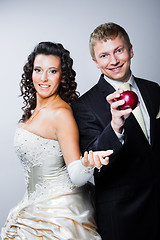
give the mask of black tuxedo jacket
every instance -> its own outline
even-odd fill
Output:
[[[131,114],[125,123],[125,143],[122,145],[117,137],[110,124],[111,120],[110,106],[106,100],[107,95],[116,90],[104,79],[102,74],[98,83],[91,89],[81,97],[73,104],[72,109],[78,125],[80,134],[80,144],[82,153],[86,150],[104,150],[113,149],[114,152],[110,158],[110,162],[108,166],[103,166],[99,172],[96,168],[94,173],[95,181],[95,197],[97,221],[98,228],[103,240],[159,240],[160,238],[160,158],[160,118],[157,117],[160,110],[160,88],[158,84],[153,82],[137,78],[135,80],[143,98],[150,117],[150,124],[151,144],[149,144],[133,114]]]

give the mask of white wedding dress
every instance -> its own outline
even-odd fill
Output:
[[[25,175],[27,186],[27,191],[21,202],[14,208],[10,211],[5,225],[2,229],[1,235],[2,239],[29,240],[50,240],[55,239],[66,240],[99,240],[101,239],[99,235],[96,231],[96,226],[94,218],[94,209],[92,203],[92,187],[89,183],[82,187],[78,188],[71,182],[64,162],[63,157],[58,141],[44,138],[36,135],[22,128],[17,128],[15,136],[14,143],[17,154],[21,161],[24,168]]]

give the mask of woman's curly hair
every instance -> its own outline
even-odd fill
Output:
[[[59,90],[59,94],[61,98],[69,104],[73,103],[77,98],[78,98],[79,94],[76,90],[77,86],[77,84],[75,81],[76,72],[72,69],[73,64],[73,60],[70,56],[70,52],[64,48],[62,44],[58,43],[48,42],[40,42],[34,49],[33,51],[28,57],[27,63],[24,65],[23,70],[22,78],[20,84],[21,95],[19,96],[22,96],[24,101],[23,102],[25,105],[21,108],[24,112],[20,121],[24,122],[30,118],[32,110],[34,110],[36,106],[36,91],[33,84],[32,77],[33,67],[34,61],[36,56],[40,54],[49,55],[51,55],[59,57],[61,62],[61,77],[63,80],[60,84]]]

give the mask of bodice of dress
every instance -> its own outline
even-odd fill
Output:
[[[58,141],[43,138],[32,133],[22,128],[18,128],[15,135],[14,144],[17,154],[21,161],[24,168],[27,186],[27,192],[24,197],[10,212],[5,225],[2,229],[1,236],[3,240],[16,239],[26,239],[30,240],[49,239],[70,240],[68,239],[86,240],[90,239],[95,240],[102,240],[96,230],[97,229],[94,218],[93,197],[93,186],[87,184],[79,188],[73,185],[69,177],[62,154]]]
[[[14,146],[17,154],[20,159],[24,169],[28,195],[30,197],[38,197],[38,196],[42,197],[42,193],[44,196],[46,191],[47,197],[50,191],[51,195],[53,191],[64,188],[70,190],[76,187],[72,183],[69,177],[65,164],[63,157],[58,141],[41,137],[22,128],[18,128],[15,135],[14,142]]]

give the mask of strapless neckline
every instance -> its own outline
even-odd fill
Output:
[[[56,144],[59,144],[58,140],[46,138],[36,134],[24,128],[20,127],[18,127],[16,131],[22,130],[23,131],[27,133],[36,137],[38,137],[45,140],[48,140],[53,141],[58,143]]]
[[[28,239],[32,240],[47,239],[83,239],[102,240],[96,230],[96,226],[94,218],[94,208],[92,205],[93,201],[92,196],[92,186],[89,184],[79,188],[72,183],[65,164],[59,142],[53,139],[47,139],[37,135],[23,128],[19,127],[16,130],[16,134],[14,140],[14,147],[24,169],[25,178],[27,187],[25,195],[21,202],[14,207],[9,214],[5,226],[2,230],[2,239]]]

